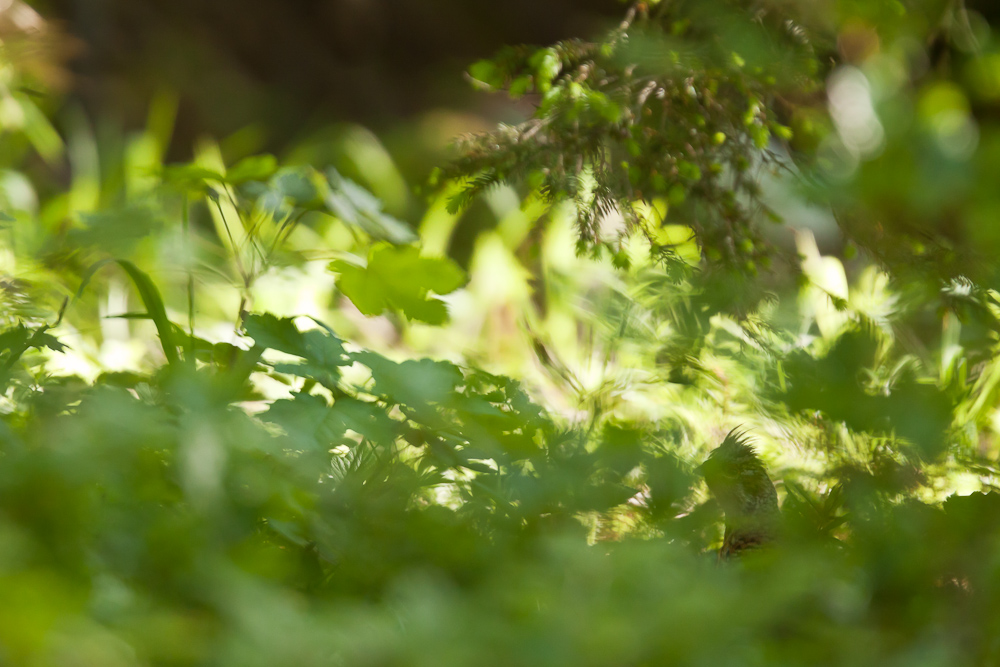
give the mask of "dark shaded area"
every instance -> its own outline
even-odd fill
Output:
[[[249,3],[228,0],[53,0],[38,6],[48,16],[65,21],[67,29],[87,45],[72,65],[77,78],[74,92],[93,118],[115,118],[129,126],[144,122],[149,97],[165,87],[180,92],[181,103],[172,157],[182,158],[199,134],[223,136],[251,125],[267,129],[260,148],[277,149],[311,129],[342,121],[356,121],[379,128],[434,107],[462,107],[475,103],[461,73],[472,61],[489,56],[505,43],[546,44],[558,39],[595,34],[622,15],[622,4],[611,0],[512,0],[499,4],[460,0],[267,0]]]

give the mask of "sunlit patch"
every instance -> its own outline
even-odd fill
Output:
[[[954,85],[943,83],[937,83],[924,90],[918,103],[918,113],[921,121],[931,134],[938,149],[950,158],[958,160],[968,159],[975,151],[979,141],[979,129],[970,112],[969,103],[961,89]]]
[[[869,81],[861,70],[850,66],[844,66],[837,69],[830,77],[827,84],[827,92],[830,112],[844,146],[855,156],[866,157],[873,155],[882,147],[885,137],[884,130],[874,108]]]

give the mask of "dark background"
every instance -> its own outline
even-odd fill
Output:
[[[178,93],[180,104],[170,157],[183,160],[198,135],[221,137],[251,126],[259,129],[258,149],[281,150],[310,132],[337,122],[356,121],[378,131],[397,126],[399,121],[436,108],[473,109],[492,118],[512,113],[500,97],[473,92],[461,74],[472,61],[492,55],[501,45],[522,43],[545,44],[564,38],[593,35],[616,22],[624,12],[622,3],[611,0],[330,0],[52,0],[35,4],[48,17],[56,18],[84,44],[71,64],[75,78],[71,94],[93,118],[113,119],[126,127],[143,126],[151,97],[162,89]]]

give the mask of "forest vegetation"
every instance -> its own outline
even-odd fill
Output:
[[[616,3],[436,3],[439,21],[413,3],[331,1],[320,19],[291,1],[242,10],[227,0],[162,7],[152,0],[80,3],[7,0],[0,16],[0,664],[39,666],[240,665],[534,665],[994,665],[1000,662],[1000,68],[1000,15],[986,0],[650,0]]]

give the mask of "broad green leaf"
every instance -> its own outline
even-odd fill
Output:
[[[50,328],[46,325],[33,330],[27,327],[22,322],[0,334],[0,355],[3,359],[2,367],[6,370],[11,368],[27,350],[33,348],[38,349],[47,348],[59,352],[65,351],[68,347],[46,331]]]
[[[235,185],[248,181],[263,181],[269,178],[277,171],[278,165],[275,157],[267,154],[245,158],[226,171],[226,180],[230,183]]]
[[[467,278],[459,266],[449,259],[420,257],[418,248],[414,246],[396,247],[382,244],[372,249],[369,255],[367,268],[342,261],[331,262],[330,270],[340,274],[338,286],[364,314],[371,316],[380,314],[387,309],[399,310],[408,318],[434,324],[441,324],[447,321],[447,310],[442,302],[432,297],[431,293],[442,295],[452,292],[464,284]]]
[[[137,244],[162,228],[163,222],[158,216],[157,211],[146,204],[131,203],[119,208],[110,208],[90,213],[85,213],[79,216],[86,227],[71,229],[67,235],[67,244],[79,248],[97,248],[111,255],[128,255]]]
[[[221,183],[225,181],[225,177],[217,171],[194,164],[186,164],[182,165],[172,165],[163,168],[161,176],[164,182],[182,191],[193,193],[202,194],[212,185]]]
[[[62,155],[65,148],[63,140],[48,118],[27,95],[16,94],[12,97],[20,105],[24,120],[23,131],[40,155],[51,164],[55,163]]]
[[[463,379],[461,371],[451,363],[427,359],[409,360],[399,363],[390,360],[374,352],[366,351],[353,354],[352,358],[368,367],[371,371],[374,382],[374,392],[393,402],[414,407],[420,407],[430,403],[440,404],[447,401]]]
[[[352,364],[345,354],[341,341],[330,333],[314,329],[300,332],[291,318],[278,318],[270,314],[250,314],[245,318],[244,327],[246,333],[254,339],[256,345],[304,358],[305,362],[300,364],[282,363],[273,365],[276,371],[313,379],[332,389],[336,387],[339,377],[338,367]]]
[[[302,335],[298,330],[291,318],[280,318],[268,313],[262,314],[249,314],[244,319],[244,328],[247,334],[252,337],[257,345],[299,356],[303,356],[302,351]]]
[[[363,267],[341,260],[337,260],[329,264],[329,270],[341,274],[337,284],[340,290],[347,295],[359,310],[365,315],[374,316],[381,314],[388,306],[384,288],[376,279],[369,280],[367,270]]]
[[[324,398],[315,395],[296,393],[293,398],[275,401],[261,417],[265,421],[279,425],[293,443],[304,443],[321,451],[344,444],[354,445],[354,441],[345,437],[348,430],[354,431],[372,442],[388,444],[394,439],[397,425],[379,405],[345,397],[338,398],[331,407]]]
[[[311,176],[316,173],[310,168],[293,167],[280,169],[271,179],[269,185],[274,190],[297,206],[308,206],[316,202],[320,194],[316,186],[312,181]]]
[[[368,191],[352,181],[343,177],[334,169],[330,168],[326,171],[330,187],[323,197],[329,211],[347,225],[359,228],[376,240],[383,240],[396,244],[412,243],[416,238],[414,231],[405,223],[384,212],[382,202]]]

